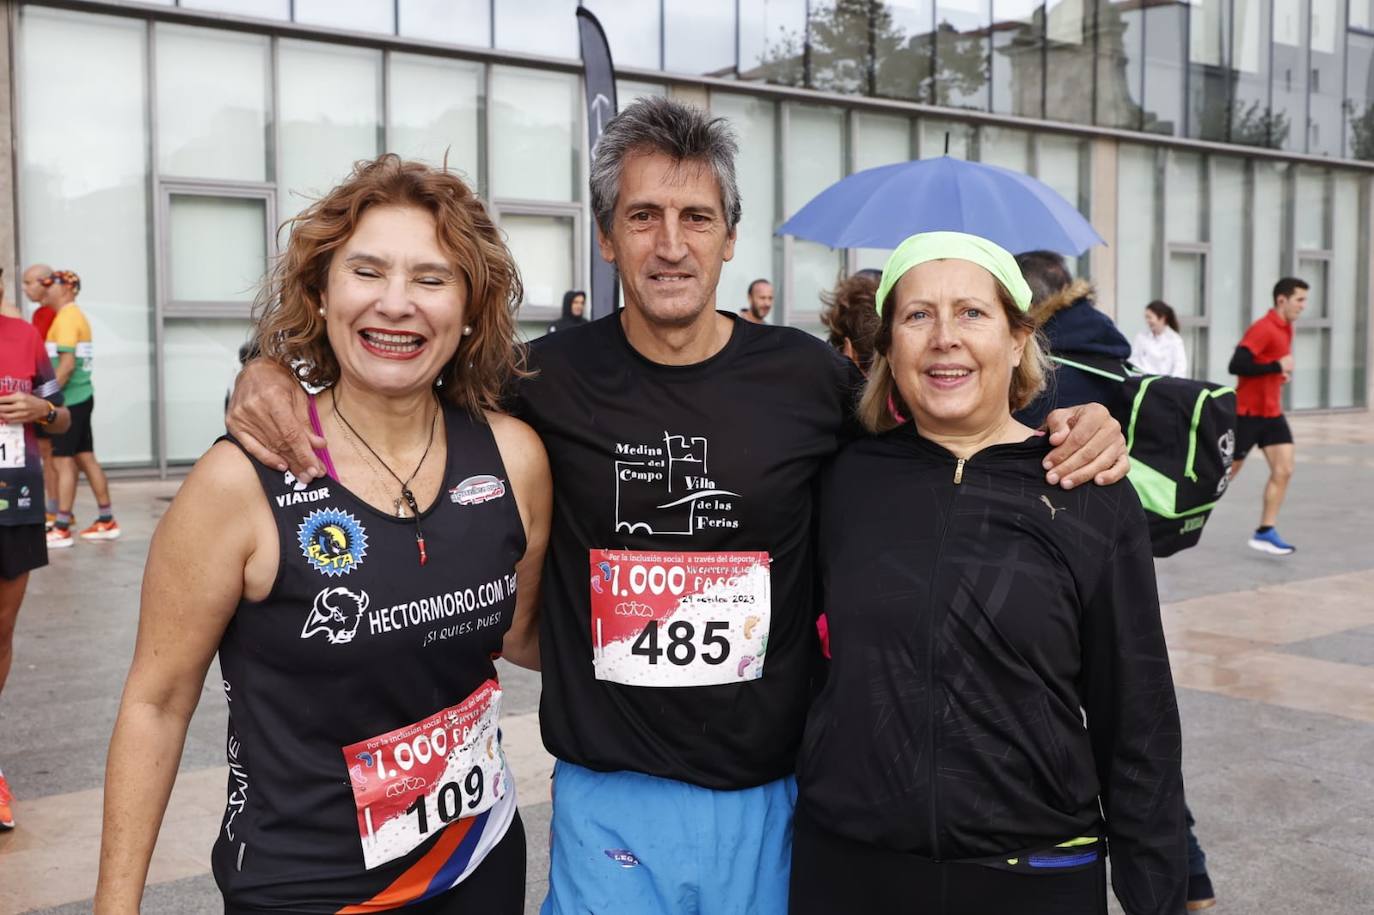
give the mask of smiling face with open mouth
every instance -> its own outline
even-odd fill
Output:
[[[1020,364],[1026,340],[1026,332],[1014,332],[999,297],[996,282],[988,271],[967,261],[952,259],[926,262],[910,269],[897,283],[889,300],[893,313],[892,337],[888,358],[896,385],[920,429],[929,433],[967,435],[1004,423],[1010,412],[1009,392],[1013,369]]]
[[[364,211],[352,236],[333,257],[322,299],[329,341],[340,366],[341,380],[393,396],[429,388],[456,351],[461,337],[467,297],[466,284],[440,248],[434,218],[421,208],[405,206],[379,206]]]

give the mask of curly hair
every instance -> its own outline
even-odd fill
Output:
[[[339,365],[325,332],[325,322],[319,311],[333,256],[353,234],[367,209],[378,206],[418,206],[435,219],[438,245],[464,279],[467,293],[465,320],[473,332],[460,338],[456,354],[439,370],[440,396],[480,418],[485,410],[499,410],[504,388],[513,377],[525,376],[525,347],[515,341],[515,311],[523,296],[517,265],[481,200],[455,173],[389,154],[358,162],[345,181],[282,226],[291,232],[285,251],[278,257],[254,304],[258,350],[311,385],[328,386],[338,380]]]
[[[881,275],[878,271],[864,270],[842,279],[833,290],[820,294],[824,306],[820,318],[828,333],[828,341],[835,349],[844,351],[846,341],[851,346],[858,366],[867,374],[875,355],[875,338],[882,322],[876,311],[875,297]]]

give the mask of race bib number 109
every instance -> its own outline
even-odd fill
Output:
[[[769,555],[765,552],[678,552],[594,550],[590,552],[591,623],[595,676],[599,679],[634,686],[706,686],[754,680],[762,676],[771,620]]]
[[[365,866],[369,869],[407,854],[451,822],[477,815],[491,808],[507,792],[505,759],[498,733],[501,691],[494,680],[488,680],[462,703],[440,711],[419,722],[342,748],[354,795]]]

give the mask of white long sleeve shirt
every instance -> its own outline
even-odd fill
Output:
[[[1157,336],[1147,328],[1136,335],[1132,345],[1131,362],[1146,374],[1188,377],[1187,355],[1183,339],[1179,333],[1167,327]]]

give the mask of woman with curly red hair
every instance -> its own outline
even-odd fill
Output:
[[[259,298],[258,348],[320,392],[308,398],[313,428],[334,446],[317,454],[326,474],[309,484],[252,458],[237,439],[223,438],[198,462],[154,535],[145,576],[138,642],[109,753],[97,912],[135,912],[191,715],[216,651],[229,707],[228,800],[211,860],[228,912],[522,911],[525,843],[498,729],[501,698],[493,657],[538,667],[535,609],[551,499],[547,460],[537,437],[525,424],[496,411],[499,393],[521,366],[511,309],[521,296],[517,269],[480,199],[454,174],[387,155],[359,165],[350,178],[293,220],[290,241]]]

